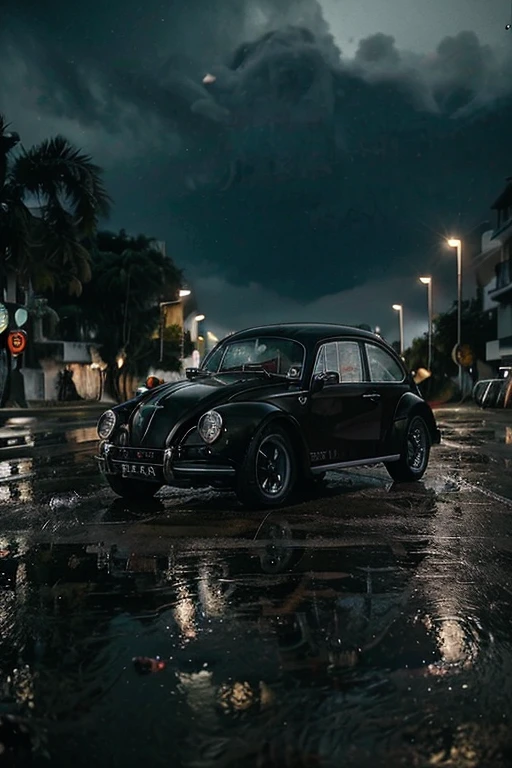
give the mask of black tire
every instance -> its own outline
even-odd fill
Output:
[[[107,481],[113,491],[119,496],[127,500],[140,500],[152,498],[161,487],[160,484],[130,479],[115,475],[106,475]]]
[[[297,460],[290,439],[285,430],[278,425],[271,425],[260,432],[252,441],[237,477],[236,493],[238,498],[244,506],[252,508],[273,508],[281,506],[289,499],[296,485],[297,469]]]
[[[398,461],[385,463],[386,469],[395,482],[413,482],[421,479],[427,468],[430,454],[431,438],[427,424],[421,416],[412,416],[407,425],[401,455]]]

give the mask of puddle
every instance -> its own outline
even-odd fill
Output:
[[[494,719],[512,703],[502,677],[510,642],[505,620],[494,615],[487,604],[465,604],[461,590],[425,579],[428,560],[440,556],[430,540],[336,546],[324,527],[313,538],[296,535],[295,524],[279,515],[255,526],[255,537],[228,548],[215,539],[197,550],[193,541],[178,539],[154,553],[96,543],[37,545],[4,541],[0,553],[1,641],[0,710],[27,721],[37,758],[47,749],[52,767],[103,765],[168,765],[169,754],[177,765],[232,766],[289,765],[292,755],[301,764],[363,765],[370,748],[376,766],[385,754],[394,764],[424,750],[433,756],[432,730],[457,716],[463,725],[465,708],[479,715],[479,724]],[[20,741],[17,766],[24,766]],[[427,701],[429,714],[427,725],[422,714]]]

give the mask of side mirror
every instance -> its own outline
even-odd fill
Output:
[[[295,381],[299,380],[302,376],[302,365],[291,366],[287,373],[287,379],[291,381]]]
[[[190,380],[197,378],[201,369],[194,367],[189,367],[188,369],[187,367],[185,371],[186,377],[189,381]]]
[[[335,385],[340,384],[341,380],[340,373],[333,371],[327,371],[323,374],[324,380],[324,386]]]
[[[322,390],[326,386],[330,386],[335,385],[340,383],[340,376],[338,372],[328,371],[320,374],[315,374],[312,379],[311,386],[311,393],[314,394]]]

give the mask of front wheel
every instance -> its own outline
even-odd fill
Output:
[[[283,505],[289,498],[294,489],[296,481],[296,461],[294,451],[287,433],[277,425],[270,425],[255,438],[250,446],[243,464],[238,473],[236,493],[240,501],[246,506],[254,508],[271,508]]]
[[[431,443],[430,434],[426,423],[421,416],[413,416],[407,426],[400,458],[397,462],[385,462],[386,468],[391,477],[398,482],[408,482],[420,480],[426,471],[429,459]]]
[[[113,491],[119,496],[127,500],[140,500],[152,498],[161,486],[155,483],[140,481],[115,475],[106,475],[107,481]]]

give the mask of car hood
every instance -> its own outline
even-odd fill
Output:
[[[269,379],[260,375],[237,373],[231,373],[188,381],[181,381],[161,386],[145,395],[132,414],[131,423],[131,444],[155,448],[164,446],[170,431],[179,424],[197,420],[201,414],[222,403],[250,395],[249,399],[257,399],[266,393],[283,391],[287,391],[289,383],[281,379]]]

